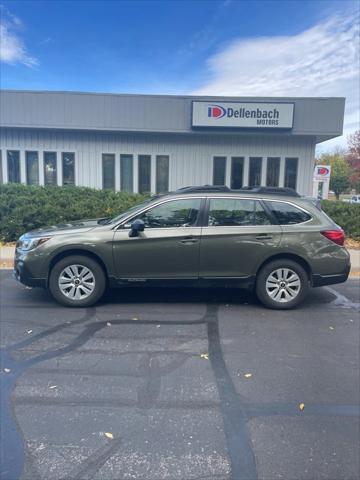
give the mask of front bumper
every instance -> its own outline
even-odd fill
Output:
[[[38,287],[47,288],[47,278],[39,278],[35,275],[33,273],[27,264],[26,260],[27,256],[16,251],[14,261],[14,269],[13,271],[15,279],[21,283],[27,286],[34,287]]]

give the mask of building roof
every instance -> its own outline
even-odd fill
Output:
[[[313,136],[317,143],[342,135],[344,114],[345,98],[333,97],[225,97],[174,95],[113,94],[103,93],[37,91],[0,90],[0,127],[26,128],[138,132],[147,132],[189,134],[207,133],[211,134],[270,135]],[[237,128],[223,129],[193,128],[191,124],[192,101],[202,101],[214,103],[227,102],[294,103],[294,120],[292,129],[284,131],[270,129],[253,131]]]

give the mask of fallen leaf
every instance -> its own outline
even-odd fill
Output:
[[[4,368],[4,372],[6,373],[10,373],[11,370],[8,368]]]
[[[105,436],[110,439],[113,439],[114,438],[112,433],[110,432],[105,432]]]
[[[32,330],[28,330],[27,333],[30,334],[34,331]]]
[[[305,406],[305,404],[304,403],[300,403],[299,406],[299,408],[302,412],[304,410]]]
[[[49,389],[55,389],[58,387],[55,385],[51,385],[50,384]]]
[[[107,322],[106,324],[107,326],[111,326],[112,325],[111,322]]]
[[[203,353],[199,355],[201,356],[200,357],[204,359],[207,359],[208,361],[209,357],[209,354],[207,353]]]
[[[244,374],[244,377],[247,378],[251,378],[252,376],[252,374],[251,373],[248,373]]]

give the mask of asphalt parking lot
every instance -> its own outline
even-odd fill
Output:
[[[2,480],[88,480],[230,479],[235,480],[358,479],[359,470],[359,281],[354,279],[333,288],[314,289],[303,306],[292,312],[269,311],[261,307],[251,295],[233,290],[180,290],[140,289],[111,291],[95,309],[66,309],[56,304],[44,290],[25,288],[14,281],[9,270],[0,272],[1,292],[1,446]]]

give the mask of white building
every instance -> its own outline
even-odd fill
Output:
[[[2,90],[0,94],[0,181],[34,184],[65,184],[139,192],[159,192],[176,189],[184,186],[210,184],[225,185],[236,189],[244,186],[261,185],[293,187],[301,194],[312,194],[314,155],[316,144],[342,134],[345,98],[298,98],[210,97],[77,93],[67,92],[19,91]]]

